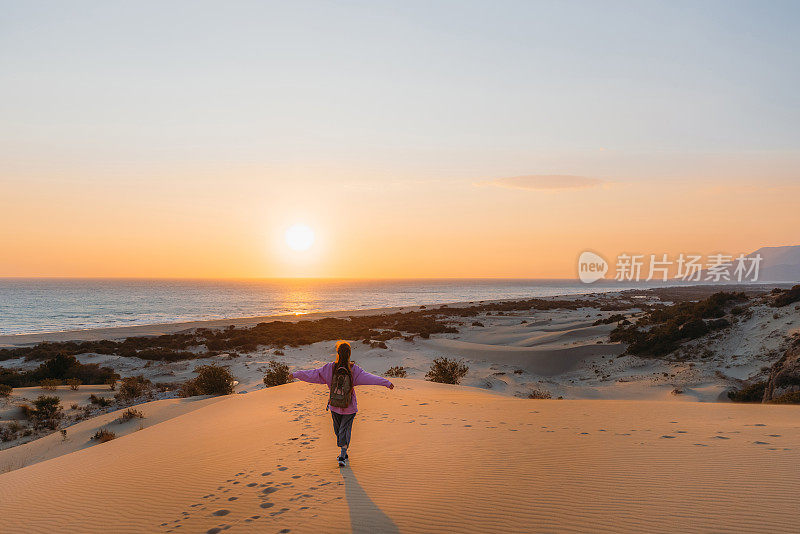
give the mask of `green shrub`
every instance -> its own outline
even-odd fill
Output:
[[[389,377],[401,378],[405,378],[407,375],[407,373],[403,366],[393,366],[386,371],[385,375]]]
[[[267,388],[292,382],[292,375],[287,365],[273,360],[269,362],[270,363],[263,379],[263,382]]]
[[[228,395],[234,393],[234,383],[235,379],[227,368],[212,364],[198,367],[194,370],[199,374],[193,381],[195,387],[198,395]]]
[[[728,397],[732,402],[755,403],[761,403],[763,399],[767,383],[764,380],[747,386],[740,390],[736,390],[728,392]]]
[[[469,368],[462,361],[458,361],[444,357],[434,359],[430,369],[425,376],[427,380],[435,382],[457,385],[467,373]]]

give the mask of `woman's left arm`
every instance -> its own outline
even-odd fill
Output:
[[[390,389],[394,388],[393,383],[385,378],[375,375],[365,371],[359,367],[357,370],[358,372],[354,372],[354,385],[379,385],[384,386]]]

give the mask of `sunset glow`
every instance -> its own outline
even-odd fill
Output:
[[[297,252],[305,251],[311,248],[315,240],[315,235],[312,229],[305,225],[301,224],[296,224],[288,229],[286,232],[285,237],[286,242],[290,249]]]

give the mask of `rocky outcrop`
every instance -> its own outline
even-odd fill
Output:
[[[793,394],[800,396],[800,341],[796,341],[786,352],[781,359],[774,364],[771,369],[764,393],[763,402],[780,401],[782,397],[786,397]]]

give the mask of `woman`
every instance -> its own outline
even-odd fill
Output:
[[[357,409],[357,404],[354,387],[360,385],[381,385],[393,390],[394,386],[389,380],[369,373],[350,362],[351,348],[348,342],[340,341],[337,345],[337,357],[335,362],[329,363],[320,368],[303,371],[295,371],[291,377],[311,383],[326,384],[330,388],[336,374],[337,387],[331,389],[328,405],[326,409],[330,409],[333,421],[333,425],[337,440],[337,445],[342,449],[337,459],[340,468],[345,466],[348,459],[348,450],[353,422]],[[341,403],[342,398],[347,399]]]

